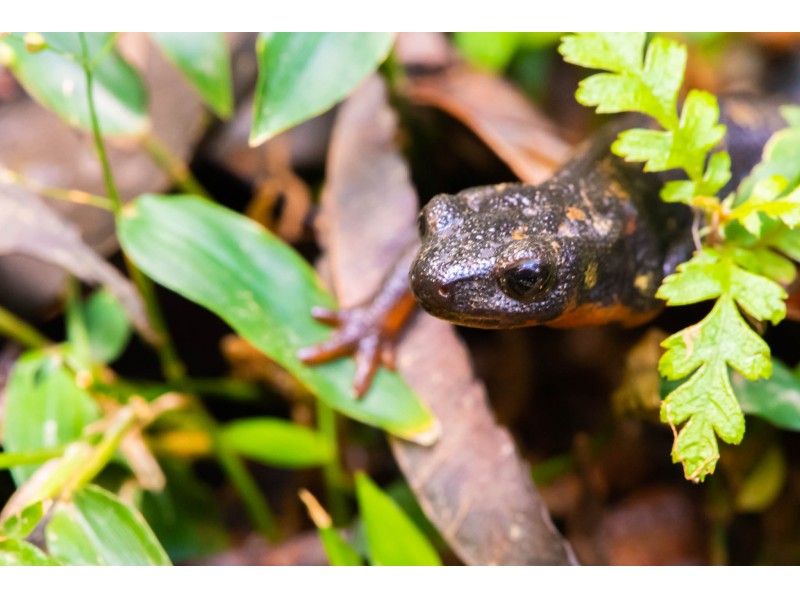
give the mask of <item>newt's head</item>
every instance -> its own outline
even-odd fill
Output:
[[[580,289],[595,282],[590,280],[597,267],[587,255],[587,236],[582,228],[592,225],[580,209],[572,207],[560,197],[566,190],[546,186],[534,187],[516,184],[468,189],[456,195],[440,195],[433,198],[419,215],[421,248],[411,268],[410,279],[413,292],[424,309],[436,316],[463,325],[487,328],[502,328],[552,323],[574,307]]]

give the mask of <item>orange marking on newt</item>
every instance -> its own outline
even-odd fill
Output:
[[[638,312],[622,304],[616,304],[604,305],[592,303],[588,303],[578,306],[569,307],[558,317],[550,321],[542,323],[548,326],[558,328],[566,328],[601,325],[613,322],[618,322],[631,327],[640,325],[654,318],[661,310],[660,308],[646,312]]]
[[[582,221],[586,219],[586,213],[581,209],[577,207],[573,206],[569,206],[566,210],[566,215],[569,220],[573,221],[577,220]]]

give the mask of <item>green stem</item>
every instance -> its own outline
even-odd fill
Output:
[[[158,340],[155,345],[165,377],[170,381],[182,379],[185,375],[185,367],[179,357],[166,327],[164,319],[156,299],[154,284],[125,256],[126,264],[132,280],[143,298],[151,325],[158,336]],[[122,211],[122,201],[115,183],[99,125],[93,91],[93,73],[84,32],[79,34],[82,53],[82,64],[86,77],[87,97],[95,149],[101,165],[106,192],[112,203],[115,214],[119,217]]]
[[[0,470],[24,465],[39,464],[60,456],[64,453],[66,447],[58,447],[54,448],[35,450],[18,453],[0,453]]]
[[[276,524],[275,517],[246,465],[239,455],[228,447],[221,437],[217,423],[210,415],[202,404],[196,403],[196,411],[202,424],[211,438],[214,453],[220,465],[240,496],[250,517],[258,531],[272,541],[279,539],[279,532]]]
[[[5,336],[12,339],[28,348],[40,348],[52,344],[52,342],[33,327],[25,322],[9,311],[0,306],[0,335]]]
[[[323,474],[330,513],[335,526],[341,526],[347,521],[348,515],[347,499],[345,490],[346,486],[346,476],[341,466],[337,430],[337,417],[335,411],[325,403],[317,400],[317,426],[320,433],[327,441],[331,447],[332,453],[332,458],[329,463],[323,466]]]
[[[193,175],[187,164],[178,156],[170,150],[168,146],[152,134],[148,134],[143,141],[144,147],[154,161],[170,178],[183,192],[209,198],[211,196],[208,192]]]
[[[255,401],[263,395],[261,389],[257,384],[243,380],[231,378],[187,378],[174,385],[177,390],[193,394],[204,395],[218,395],[237,400],[246,401]]]

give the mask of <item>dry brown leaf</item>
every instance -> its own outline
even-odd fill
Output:
[[[508,432],[495,423],[483,385],[474,378],[467,350],[450,325],[419,312],[397,350],[400,373],[436,414],[443,428],[441,439],[430,448],[391,438],[393,454],[427,515],[465,564],[575,564],[571,549],[557,531],[530,477],[529,467],[520,457]],[[341,107],[334,130],[327,169],[328,175],[322,201],[322,241],[327,249],[327,264],[337,295],[344,306],[354,305],[371,295],[393,263],[414,239],[417,202],[406,165],[395,147],[396,117],[387,103],[385,86],[376,76],[368,81]]]
[[[55,265],[86,282],[104,285],[123,305],[135,327],[148,339],[155,340],[157,336],[150,326],[142,299],[131,282],[101,257],[83,241],[78,230],[49,208],[42,200],[24,191],[0,185],[0,255],[22,255]]]
[[[27,97],[0,104],[0,165],[39,183],[55,187],[80,190],[105,195],[101,169],[89,135],[72,129],[59,118]],[[168,62],[145,34],[131,33],[121,36],[125,52],[139,69],[148,90],[152,129],[176,155],[188,161],[207,121],[200,99],[174,67]],[[0,260],[0,302],[27,317],[38,315],[45,309],[50,308],[64,290],[64,273],[62,269],[41,264],[25,257],[3,256]],[[117,185],[123,198],[130,199],[142,193],[162,191],[170,185],[168,178],[152,161],[148,154],[137,144],[113,141],[108,144],[108,152]],[[47,201],[48,205],[78,227],[85,242],[102,255],[108,255],[117,249],[113,216],[93,207],[65,202]]]
[[[411,77],[401,91],[413,102],[441,109],[460,121],[478,135],[511,169],[522,181],[535,184],[547,179],[567,158],[571,151],[571,146],[560,138],[554,126],[510,83],[500,78],[471,68],[462,64],[457,64],[439,72]]]

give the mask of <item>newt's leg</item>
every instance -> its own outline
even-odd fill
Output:
[[[397,337],[417,305],[408,284],[409,265],[414,252],[407,252],[396,264],[372,299],[360,306],[338,310],[319,308],[312,309],[312,316],[318,321],[338,327],[330,338],[316,345],[300,349],[296,355],[307,364],[323,363],[348,355],[354,355],[356,367],[353,386],[356,396],[364,396],[381,364],[393,370],[395,366],[394,347]]]

